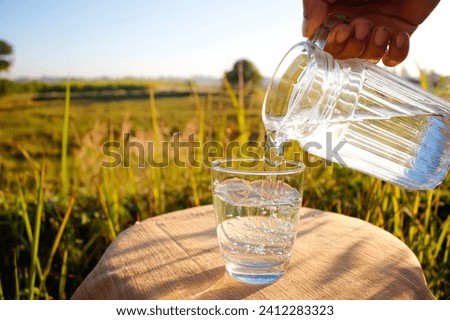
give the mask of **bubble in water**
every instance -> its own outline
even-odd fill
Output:
[[[279,238],[285,240],[289,240],[293,238],[291,235],[287,234],[281,234],[280,233]]]
[[[288,223],[280,223],[280,225],[279,229],[283,231],[291,231],[292,227],[292,225]]]
[[[254,252],[258,254],[264,254],[265,246],[261,244],[260,245],[256,245],[254,249]]]

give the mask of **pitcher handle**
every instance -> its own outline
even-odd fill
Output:
[[[328,19],[318,28],[314,36],[310,41],[310,43],[323,50],[325,46],[328,36],[330,29],[336,25],[342,23],[342,22],[346,23],[350,23],[350,19],[345,16],[345,15],[337,13],[335,13],[330,15]]]

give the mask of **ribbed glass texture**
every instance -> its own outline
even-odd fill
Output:
[[[263,121],[276,147],[288,140],[297,140],[308,152],[398,185],[412,189],[431,189],[436,187],[446,176],[450,167],[450,104],[415,85],[377,66],[359,59],[336,61],[327,53],[307,42],[303,42],[291,49],[279,66],[266,93],[263,109]]]

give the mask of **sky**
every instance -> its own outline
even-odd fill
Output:
[[[0,39],[7,41],[14,49],[13,65],[5,75],[9,78],[74,77],[86,78],[109,77],[113,78],[130,77],[146,78],[203,76],[220,78],[224,72],[231,69],[235,61],[243,58],[251,60],[264,76],[270,77],[284,54],[292,45],[305,39],[301,36],[302,14],[302,0],[86,0],[0,0]],[[426,70],[433,70],[444,75],[450,75],[450,63],[447,40],[450,15],[450,0],[443,0],[429,17],[412,36],[410,55],[401,66],[414,75],[418,66]]]

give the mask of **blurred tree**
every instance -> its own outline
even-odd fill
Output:
[[[235,87],[239,86],[239,81],[243,81],[245,86],[250,83],[256,87],[261,83],[262,77],[259,71],[251,61],[245,59],[236,61],[233,66],[232,70],[226,73],[227,80]],[[240,72],[242,75],[242,77],[239,76]]]
[[[5,71],[10,67],[11,63],[10,59],[8,59],[8,56],[11,56],[13,52],[13,49],[11,45],[2,40],[0,40],[0,71]]]

